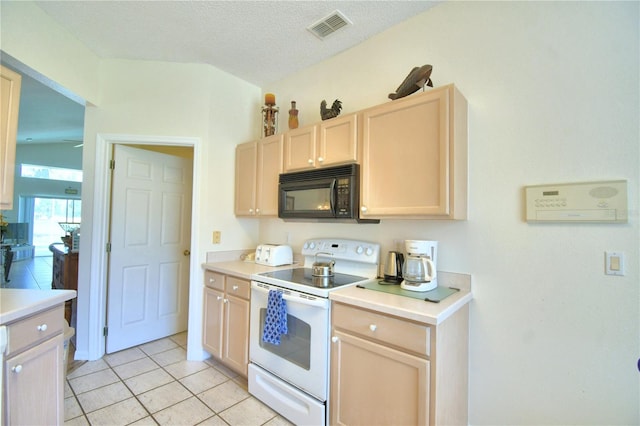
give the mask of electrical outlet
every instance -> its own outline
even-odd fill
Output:
[[[608,275],[624,276],[624,253],[620,252],[605,252],[605,274]]]
[[[213,233],[212,240],[213,244],[220,244],[221,240],[221,231],[213,231]]]

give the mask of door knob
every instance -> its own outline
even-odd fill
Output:
[[[188,250],[184,250],[183,253],[184,256],[189,256],[190,254],[190,250],[186,249]]]

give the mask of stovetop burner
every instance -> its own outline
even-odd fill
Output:
[[[351,284],[367,280],[366,277],[337,273],[330,277],[321,277],[313,276],[311,268],[294,268],[261,273],[257,275],[287,282],[313,287],[329,289]]]

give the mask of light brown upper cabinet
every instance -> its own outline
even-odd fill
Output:
[[[0,92],[1,96],[0,113],[0,198],[0,210],[9,210],[13,209],[14,176],[15,170],[15,161],[16,143],[21,84],[21,75],[1,65],[0,69],[1,83]]]
[[[250,216],[277,217],[278,211],[278,183],[279,175],[283,170],[283,137],[281,134],[267,137],[258,141],[241,144],[236,147],[235,192],[235,216]]]
[[[284,171],[289,172],[357,162],[358,148],[357,115],[351,114],[327,120],[285,133],[284,152],[285,156]]]
[[[467,101],[453,85],[446,85],[362,111],[361,207],[360,218],[380,219],[389,218],[467,219]]]

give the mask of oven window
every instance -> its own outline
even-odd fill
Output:
[[[288,334],[281,336],[281,341],[280,345],[276,345],[262,341],[262,338],[267,308],[260,308],[260,322],[259,345],[264,349],[280,357],[285,359],[306,370],[310,370],[311,328],[309,324],[291,315],[287,314],[287,320]]]
[[[286,191],[286,200],[285,211],[293,212],[298,211],[305,211],[330,210],[331,206],[331,191],[329,187],[321,187],[323,188],[318,188],[298,190],[290,190]]]

